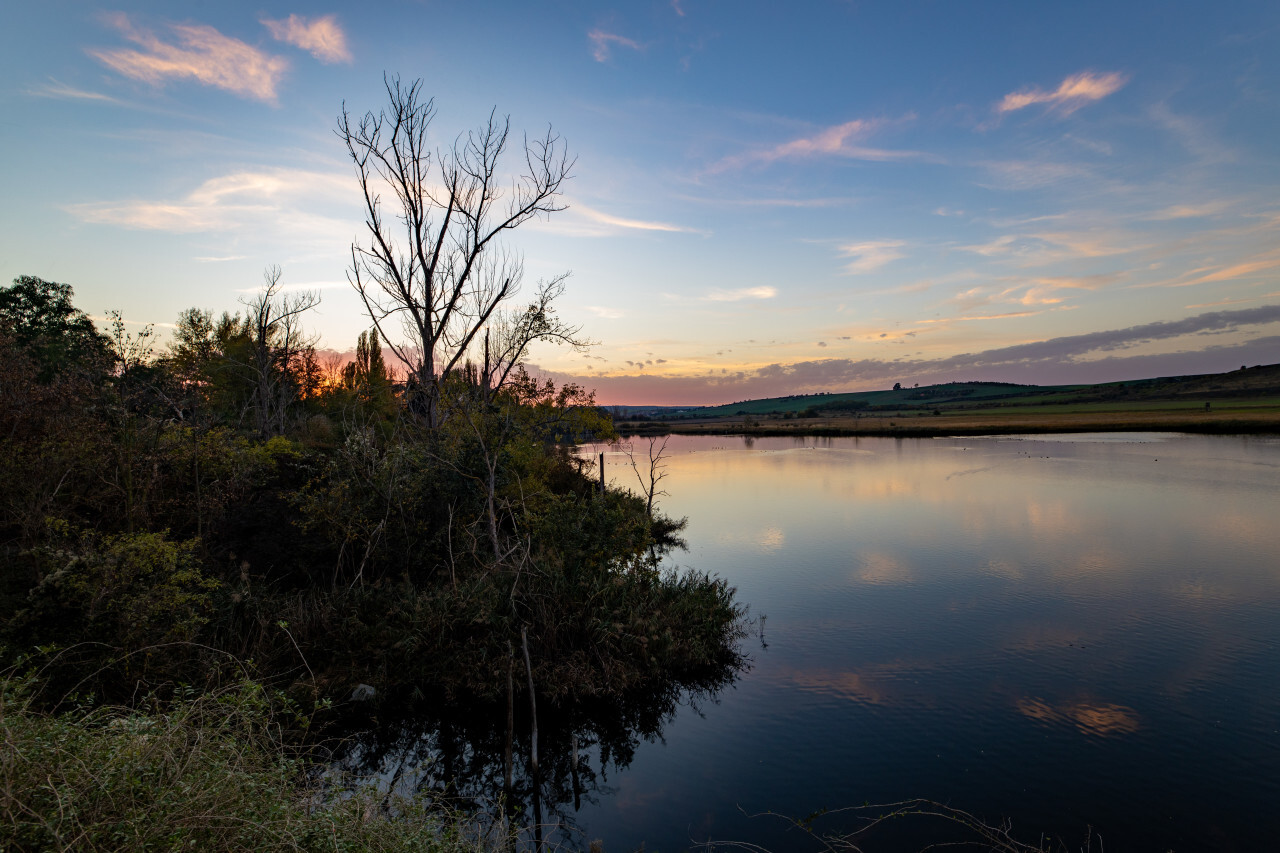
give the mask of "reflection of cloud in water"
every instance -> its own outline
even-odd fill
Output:
[[[758,545],[762,548],[770,550],[776,550],[782,547],[785,543],[786,539],[785,534],[780,528],[774,527],[769,527],[761,531],[757,539]]]
[[[1177,585],[1173,592],[1176,597],[1188,601],[1222,603],[1230,600],[1234,597],[1231,591],[1222,586],[1207,583],[1203,579],[1194,581],[1189,580]]]
[[[914,581],[912,568],[894,556],[882,553],[869,553],[861,555],[861,565],[855,573],[855,579],[863,583],[879,585],[910,584]]]
[[[1011,580],[1020,580],[1024,578],[1024,573],[1021,567],[1012,561],[999,559],[992,559],[981,570],[983,573]]]
[[[1115,704],[1096,704],[1083,702],[1055,707],[1038,698],[1024,698],[1017,701],[1017,709],[1026,716],[1043,723],[1073,725],[1084,734],[1102,737],[1135,733],[1140,727],[1137,713],[1131,708]]]
[[[1034,532],[1041,537],[1049,535],[1058,536],[1074,535],[1081,533],[1079,520],[1073,517],[1067,502],[1041,502],[1030,499],[1026,505],[1027,521]]]
[[[802,670],[791,674],[791,680],[798,689],[831,695],[865,704],[880,705],[887,704],[888,698],[884,692],[859,673],[850,671]]]

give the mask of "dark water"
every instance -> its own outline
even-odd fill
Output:
[[[578,844],[601,837],[608,851],[679,850],[707,840],[755,842],[776,851],[806,847],[805,837],[765,811],[798,817],[829,809],[923,796],[994,821],[1010,820],[1014,835],[1034,844],[1044,835],[1064,838],[1080,850],[1091,827],[1094,851],[1280,849],[1280,440],[1152,434],[960,439],[812,439],[670,438],[664,511],[689,517],[689,550],[678,562],[729,578],[755,614],[766,614],[764,641],[750,640],[751,669],[690,708],[677,696],[625,714],[635,723],[571,721],[552,735],[543,821],[575,827],[549,835]],[[437,720],[390,738],[372,766],[384,774],[412,748],[425,763],[414,784],[441,787]],[[908,849],[904,837],[883,835],[866,840],[865,851]],[[608,453],[609,476],[622,484],[632,475],[623,455]],[[815,822],[818,831],[844,831],[855,825],[841,813]],[[571,786],[566,756],[576,732],[582,758]]]

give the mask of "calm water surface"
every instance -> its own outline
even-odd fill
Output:
[[[560,838],[604,840],[608,851],[677,851],[708,840],[750,841],[778,851],[802,848],[804,839],[778,819],[749,816],[766,810],[800,818],[821,809],[925,797],[1011,824],[1024,841],[1063,836],[1080,850],[1088,827],[1095,832],[1093,851],[1274,850],[1280,837],[1280,439],[1193,437],[1167,433],[960,439],[831,439],[671,437],[663,511],[689,518],[688,549],[677,562],[729,578],[754,615],[766,615],[764,636],[748,642],[753,666],[715,700],[681,708],[622,761],[604,765],[575,808],[565,795],[560,819],[577,827]],[[613,480],[633,479],[625,456],[602,447]],[[900,849],[902,841],[884,837],[867,851]],[[842,830],[838,815],[818,822],[818,829]]]
[[[1030,842],[1043,832],[1079,841],[1091,825],[1108,850],[1273,850],[1280,837],[1280,439],[1102,434],[989,439],[764,439],[672,437],[664,511],[689,517],[689,550],[679,561],[730,578],[755,614],[766,613],[765,648],[755,643],[753,668],[715,704],[678,715],[577,819],[589,838],[604,837],[610,850],[675,850],[710,838],[760,841],[781,850],[800,840],[775,820],[744,816],[767,810],[800,817],[821,809],[926,796],[994,818],[1009,817]],[[625,456],[608,455],[610,475],[626,483]]]

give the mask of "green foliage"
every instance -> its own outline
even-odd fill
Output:
[[[264,300],[249,304],[251,318],[192,309],[182,313],[166,354],[152,358],[149,332],[131,336],[117,314],[108,346],[116,367],[94,379],[69,371],[42,383],[34,357],[0,328],[0,366],[12,367],[0,387],[0,424],[10,439],[0,470],[9,486],[0,497],[0,547],[9,547],[0,595],[0,626],[10,644],[80,643],[77,678],[90,677],[84,689],[119,696],[140,678],[184,679],[219,665],[220,652],[256,659],[269,672],[297,679],[310,691],[338,693],[354,682],[486,694],[504,689],[512,649],[528,634],[537,692],[552,697],[608,696],[718,663],[733,664],[743,619],[729,588],[709,577],[663,573],[660,560],[678,541],[682,522],[654,513],[646,501],[616,488],[601,493],[572,450],[573,441],[611,439],[613,423],[583,388],[533,378],[515,365],[499,388],[468,364],[441,381],[437,423],[402,411],[373,330],[359,336],[356,361],[306,400],[306,419],[288,420],[283,408],[308,380],[303,338],[292,337],[288,357],[272,355]]]
[[[11,287],[0,289],[0,324],[35,362],[41,381],[47,382],[66,371],[77,370],[95,373],[107,370],[112,360],[109,339],[97,331],[91,319],[72,304],[73,289],[70,285],[48,281],[32,276],[18,276]]]
[[[205,576],[197,557],[197,541],[174,542],[164,533],[141,533],[104,536],[91,531],[74,531],[65,522],[51,521],[49,542],[31,553],[36,576],[26,607],[15,616],[14,626],[19,635],[40,642],[74,642],[93,641],[127,649],[193,640],[212,612],[211,594],[219,582]]]

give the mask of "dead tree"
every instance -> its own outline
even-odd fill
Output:
[[[264,288],[254,297],[244,302],[246,306],[245,328],[251,345],[251,362],[254,384],[251,396],[256,425],[262,437],[284,433],[288,408],[298,398],[300,389],[300,363],[315,344],[315,337],[306,333],[301,324],[301,315],[321,302],[316,291],[285,292],[280,282],[282,274],[280,266],[271,266],[264,273]]]
[[[551,132],[523,143],[524,163],[519,175],[506,176],[498,168],[509,141],[509,118],[492,113],[479,129],[458,137],[449,148],[433,149],[428,132],[435,113],[434,101],[420,99],[421,79],[403,86],[398,77],[383,78],[389,103],[378,113],[369,112],[355,122],[344,108],[336,127],[353,163],[363,197],[368,244],[353,242],[349,279],[383,339],[408,371],[409,405],[432,429],[440,424],[440,390],[451,373],[465,363],[471,351],[482,346],[487,328],[519,290],[523,269],[522,258],[502,247],[499,237],[533,218],[566,209],[560,193],[572,166],[561,138]],[[528,324],[529,342],[577,334],[544,311],[552,325]],[[388,190],[394,194],[398,211],[390,221],[384,216],[381,193]],[[533,307],[559,291],[559,278],[541,288]],[[508,371],[485,369],[491,380],[502,380]]]

